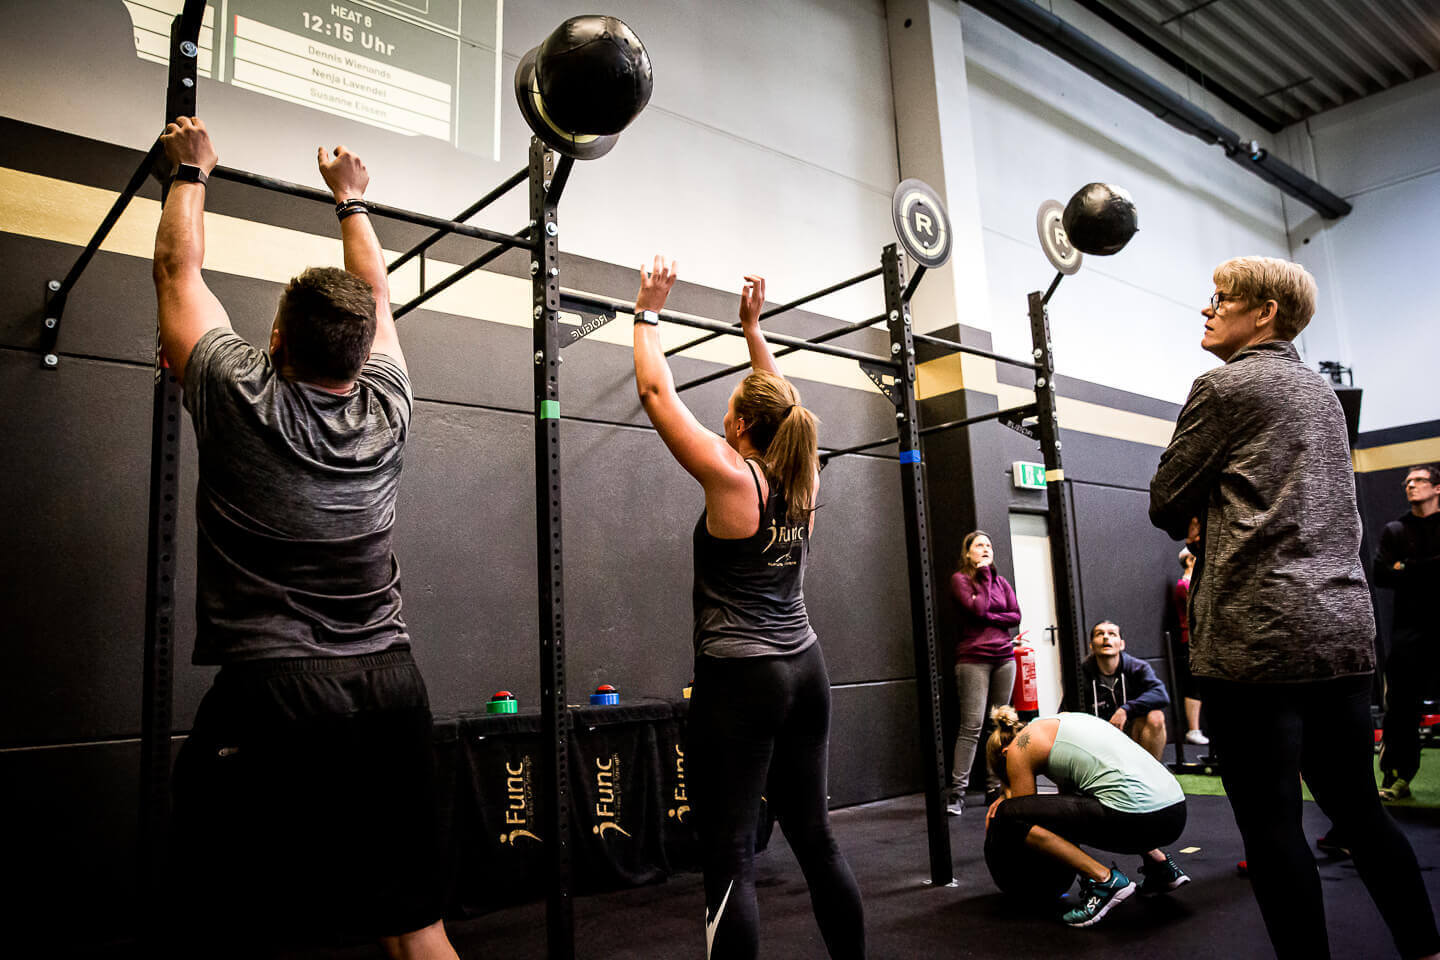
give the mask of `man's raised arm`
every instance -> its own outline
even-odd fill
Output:
[[[185,369],[194,346],[210,328],[231,326],[227,314],[205,283],[201,272],[205,255],[204,212],[206,181],[219,159],[202,122],[196,117],[179,117],[166,127],[160,139],[173,170],[170,188],[157,231],[153,265],[153,278],[157,293],[159,333],[164,354],[177,378],[183,382]]]
[[[317,162],[322,176],[334,194],[340,218],[345,270],[370,282],[376,303],[376,331],[371,354],[383,354],[405,369],[405,363],[391,309],[387,268],[377,236],[362,205],[353,205],[359,212],[347,213],[344,204],[348,201],[362,201],[369,182],[368,172],[359,157],[342,146],[336,146],[333,159],[323,147],[317,150]]]

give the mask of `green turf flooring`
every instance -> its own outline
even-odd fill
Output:
[[[1388,802],[1386,806],[1432,808],[1440,808],[1440,749],[1430,748],[1423,751],[1420,771],[1410,785],[1413,796],[1404,800]],[[1221,796],[1225,794],[1220,777],[1195,774],[1181,774],[1176,777],[1187,795]],[[1314,801],[1308,789],[1302,786],[1304,800]],[[1377,790],[1380,780],[1377,761],[1376,774]]]

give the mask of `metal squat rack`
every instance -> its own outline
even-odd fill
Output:
[[[944,763],[931,564],[929,553],[921,437],[995,418],[1040,440],[1047,470],[1055,575],[1069,597],[1061,611],[1061,637],[1069,637],[1074,670],[1066,679],[1067,688],[1078,683],[1079,656],[1074,655],[1076,586],[1058,438],[1046,303],[1054,289],[1029,296],[1035,362],[1016,360],[963,344],[912,332],[909,301],[927,268],[919,266],[907,285],[899,249],[894,243],[883,248],[881,266],[761,314],[765,319],[874,277],[884,277],[885,313],[807,339],[767,332],[764,338],[782,347],[777,357],[800,349],[854,360],[895,406],[899,435],[822,454],[822,461],[898,442],[905,516],[920,739],[927,753],[924,767],[931,884],[944,885],[954,881],[943,797]],[[532,136],[528,164],[450,220],[371,203],[370,214],[433,228],[435,232],[387,265],[391,272],[418,257],[422,293],[393,311],[397,319],[513,248],[530,250],[533,304],[536,519],[542,736],[548,870],[547,941],[550,958],[569,960],[574,956],[568,753],[570,718],[566,702],[561,513],[559,350],[634,308],[625,301],[560,288],[557,207],[574,163],[571,157],[558,158]],[[159,935],[167,876],[173,685],[175,539],[177,531],[181,387],[164,362],[157,334],[148,535],[139,836],[143,936]],[[923,428],[919,424],[915,386],[917,341],[1035,370],[1036,403]],[[64,279],[48,282],[40,351],[47,370],[59,367],[58,340],[67,298],[95,253],[164,154],[157,138]],[[205,0],[188,0],[173,22],[165,120],[196,114],[197,42]],[[488,241],[493,247],[433,286],[424,286],[425,250],[451,233]],[[530,220],[525,228],[508,235],[462,223],[528,179]],[[328,204],[334,199],[326,191],[219,166],[211,177]],[[670,356],[717,336],[744,336],[738,325],[666,310],[662,319],[709,333],[666,352]],[[890,336],[890,357],[829,345],[829,341],[884,321]],[[741,363],[679,385],[689,389],[749,368]],[[586,318],[582,326],[561,331],[561,310]]]

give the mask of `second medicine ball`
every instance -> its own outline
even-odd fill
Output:
[[[1022,841],[1016,843],[1011,832],[993,828],[987,831],[984,847],[985,863],[997,887],[1005,894],[1029,898],[1042,902],[1056,901],[1067,892],[1075,881],[1077,874],[1075,870],[1026,846]]]
[[[1071,197],[1063,212],[1062,223],[1071,244],[1083,253],[1102,256],[1116,253],[1124,247],[1138,230],[1138,222],[1135,204],[1127,192],[1119,186],[1095,182],[1085,185]]]
[[[615,17],[592,15],[569,18],[550,34],[538,48],[536,68],[538,84],[551,118],[562,128],[587,134],[612,135],[621,132],[647,105],[652,93],[653,79],[650,59],[641,41],[624,22]]]

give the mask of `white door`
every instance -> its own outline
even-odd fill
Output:
[[[1058,711],[1063,692],[1060,649],[1058,645],[1056,607],[1047,518],[1043,515],[1012,513],[1009,518],[1013,553],[1014,585],[1022,616],[1020,627],[1037,656],[1037,678],[1040,714],[1044,715]]]

